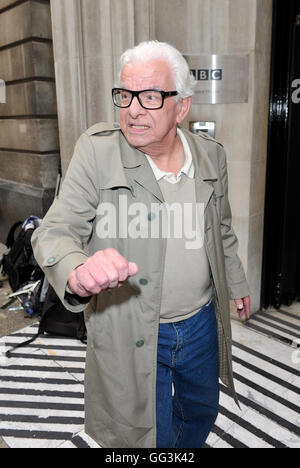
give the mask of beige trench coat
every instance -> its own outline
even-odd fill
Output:
[[[118,124],[100,123],[87,130],[78,141],[62,187],[59,199],[55,201],[44,219],[40,228],[34,233],[32,241],[36,258],[61,299],[70,310],[76,312],[84,310],[87,304],[76,300],[70,302],[65,292],[69,273],[98,250],[113,247],[131,261],[136,262],[139,268],[138,274],[130,279],[120,288],[100,293],[89,301],[87,312],[88,341],[86,363],[85,388],[86,432],[103,447],[117,448],[156,447],[156,367],[157,343],[166,239],[148,238],[133,239],[120,237],[100,238],[97,232],[99,208],[105,202],[112,203],[119,214],[120,194],[129,206],[140,201],[146,206],[149,214],[144,222],[151,223],[151,204],[163,202],[163,197],[149,164],[143,153],[130,146],[121,132]],[[231,225],[231,213],[228,201],[226,157],[222,146],[208,137],[195,135],[183,129],[191,149],[195,168],[196,201],[205,205],[205,235],[204,244],[210,265],[215,295],[215,306],[219,335],[220,377],[235,397],[231,361],[231,331],[229,309],[229,298],[240,298],[248,295],[249,291],[242,266],[237,254],[237,240]]]

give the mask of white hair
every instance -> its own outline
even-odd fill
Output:
[[[142,42],[138,45],[125,51],[120,57],[120,61],[119,84],[122,70],[126,64],[134,62],[141,62],[146,63],[153,60],[162,60],[168,63],[173,74],[175,87],[178,94],[177,98],[182,99],[193,95],[196,81],[192,73],[190,72],[189,67],[184,57],[176,48],[169,44],[153,40],[154,41],[148,41]]]

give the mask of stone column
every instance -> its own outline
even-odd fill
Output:
[[[100,121],[112,121],[119,118],[111,100],[111,89],[114,85],[117,77],[118,60],[120,55],[125,49],[153,36],[152,8],[153,0],[51,0],[52,22],[57,94],[62,169],[64,174],[72,155],[75,143],[80,134],[90,126]]]
[[[5,83],[5,102],[0,102],[0,241],[4,241],[9,227],[15,222],[31,215],[43,217],[53,199],[59,163],[59,150],[56,99],[51,33],[50,5],[46,0],[33,0],[18,2],[11,0],[0,0],[0,77]]]

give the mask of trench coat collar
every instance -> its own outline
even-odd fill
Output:
[[[213,165],[203,144],[200,137],[181,127],[181,129],[187,140],[190,147],[193,159],[195,170],[195,177],[204,180],[202,181],[209,180],[216,181],[218,178],[215,170]]]
[[[147,159],[143,153],[135,148],[129,144],[121,132],[120,135],[120,143],[123,165],[126,174],[129,180],[133,180],[150,192],[160,201],[163,202],[164,200],[159,186],[157,182],[151,167]]]
[[[190,147],[192,154],[195,170],[195,181],[196,203],[204,203],[204,209],[205,209],[214,191],[214,187],[212,183],[218,179],[216,172],[212,163],[204,146],[200,137],[186,130],[182,129]]]
[[[157,198],[163,202],[163,196],[150,165],[147,159],[143,153],[129,144],[121,132],[120,134],[120,145],[121,149],[123,166],[128,177],[133,179],[139,184],[149,191]],[[195,171],[195,177],[197,196],[198,201],[202,201],[207,202],[213,190],[211,186],[204,181],[214,181],[218,178],[215,170],[204,147],[201,143],[201,138],[182,128],[181,128],[187,140],[191,150]]]

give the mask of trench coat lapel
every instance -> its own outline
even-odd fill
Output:
[[[123,135],[121,134],[120,138],[122,157],[123,165],[129,184],[134,181],[140,185],[145,189],[150,192],[161,202],[165,201],[164,200],[162,193],[147,159],[142,152],[129,145]]]
[[[105,165],[105,171],[102,171],[101,178],[101,188],[105,190],[110,189],[116,187],[124,187],[130,190],[131,187],[124,173],[122,159],[122,150],[119,144],[119,132],[115,131],[112,135],[111,139],[106,143],[107,147],[99,147],[99,152],[101,151],[106,153],[110,156],[106,158]]]
[[[196,201],[198,203],[203,203],[205,209],[214,191],[212,182],[217,180],[218,178],[215,170],[204,147],[201,144],[201,138],[192,134],[186,130],[182,128],[182,130],[188,142],[192,155],[195,171],[195,179]]]

